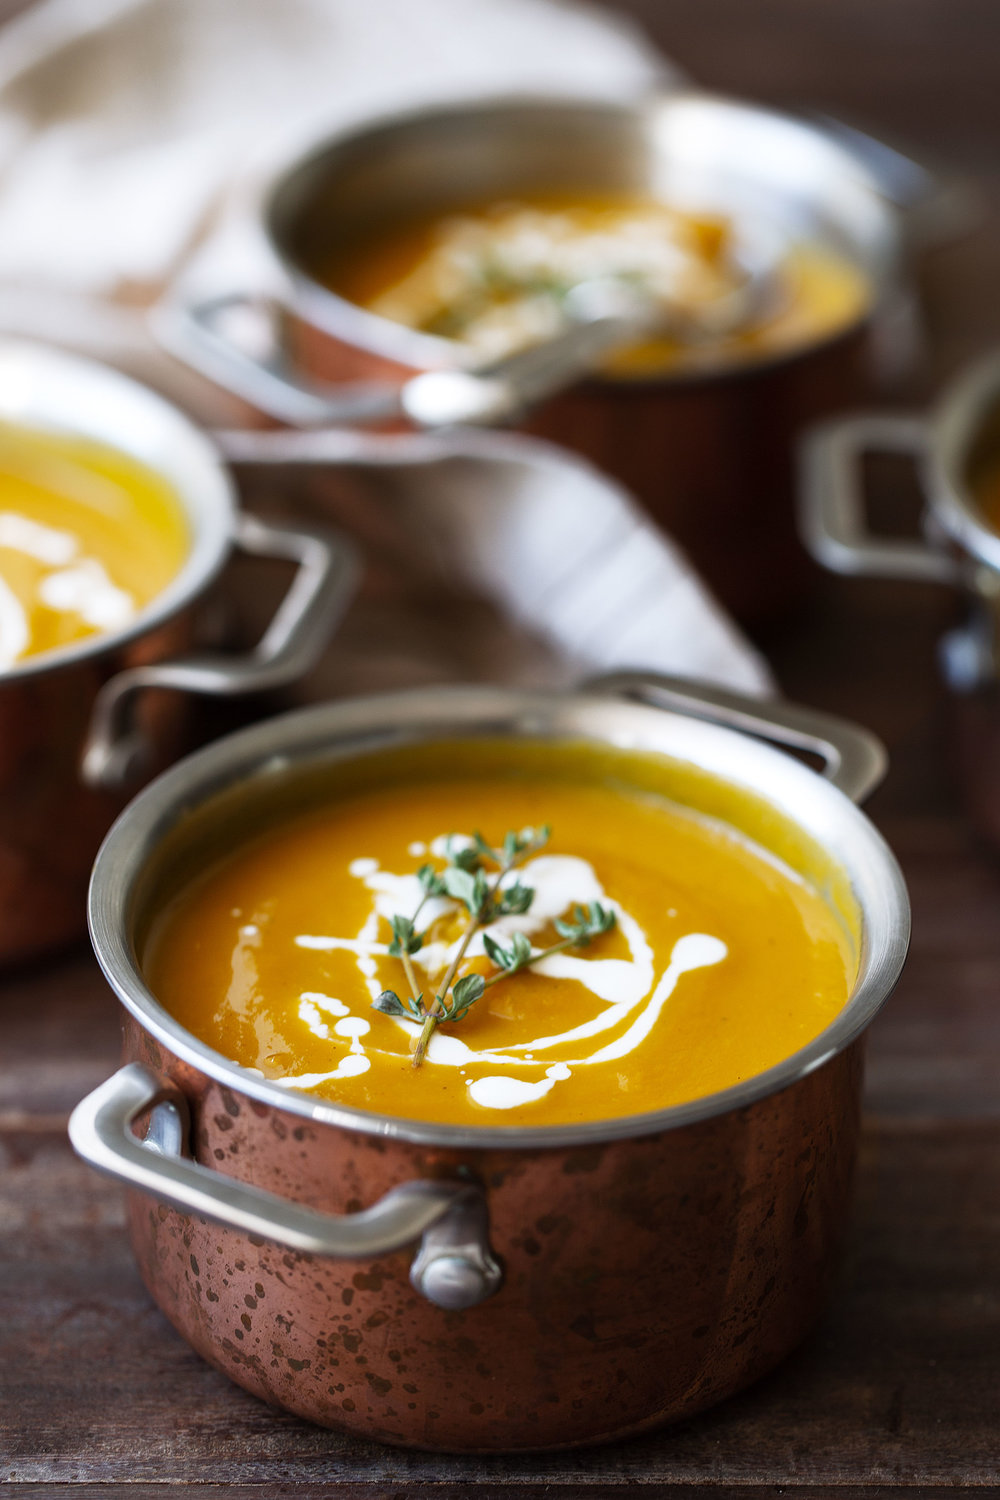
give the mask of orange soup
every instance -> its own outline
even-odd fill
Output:
[[[608,359],[606,373],[639,378],[670,370],[736,363],[773,356],[822,340],[858,321],[869,305],[872,290],[865,275],[845,257],[814,242],[768,233],[766,253],[759,233],[752,238],[731,217],[687,214],[646,195],[551,193],[518,196],[516,201],[476,203],[406,222],[318,261],[312,273],[333,291],[361,307],[422,332],[460,341],[485,362],[553,336],[565,322],[564,298],[573,287],[597,279],[620,278],[639,290],[663,313],[665,330],[678,323],[687,329],[685,337],[665,333]],[[748,317],[734,330],[712,332],[719,307],[739,289],[763,254],[770,265],[766,295],[748,301]]]
[[[176,495],[165,480],[126,454],[79,437],[0,425],[0,669],[96,635],[124,630],[181,570],[190,546],[186,517]]]
[[[535,1125],[587,1121],[642,1113],[716,1092],[777,1064],[817,1036],[843,1008],[854,980],[856,936],[816,851],[799,859],[803,876],[782,855],[798,860],[796,838],[767,808],[752,813],[774,847],[765,848],[736,825],[681,805],[656,789],[658,772],[632,774],[643,757],[579,746],[468,744],[370,757],[361,773],[239,839],[221,834],[164,893],[140,947],[144,972],[156,997],[189,1031],[223,1055],[282,1085],[390,1116],[478,1125]],[[706,800],[742,820],[743,798],[719,784]],[[463,995],[474,997],[463,1014],[427,1025],[427,1015]],[[427,1046],[419,1067],[413,1057],[422,1036]]]

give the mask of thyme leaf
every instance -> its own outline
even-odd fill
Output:
[[[404,952],[411,955],[419,951],[423,944],[423,935],[415,931],[413,920],[402,916],[395,915],[391,919],[393,937],[388,950],[391,956],[400,956]]]
[[[451,1021],[460,1021],[485,992],[485,980],[479,973],[473,972],[454,982],[449,1000],[444,1001],[441,1019]]]
[[[574,921],[556,920],[553,924],[560,935],[574,946],[586,946],[592,938],[610,930],[615,924],[615,912],[596,902],[587,906],[575,905],[573,909]]]
[[[385,989],[372,1004],[374,1008],[387,1015],[420,1021],[424,1020],[424,1013],[422,1005],[422,994],[413,998],[408,997],[403,1001],[395,991]]]

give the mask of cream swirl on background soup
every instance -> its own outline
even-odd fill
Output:
[[[0,424],[0,671],[30,658],[92,637],[124,630],[179,572],[189,549],[188,527],[181,505],[167,482],[128,455],[82,438]]]

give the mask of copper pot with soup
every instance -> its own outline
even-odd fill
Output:
[[[227,695],[274,687],[301,674],[320,650],[350,590],[353,560],[340,542],[305,529],[277,527],[238,513],[233,484],[211,444],[179,412],[148,390],[105,367],[41,347],[7,340],[0,345],[0,962],[23,959],[84,930],[88,874],[100,841],[125,799],[127,788],[165,764],[179,752],[177,703],[167,689]],[[197,610],[233,550],[295,562],[297,578],[255,652],[245,657],[195,652]]]
[[[571,377],[549,348],[567,329],[616,319],[606,306],[609,283],[628,298],[645,331],[603,359],[599,373],[542,405],[530,418],[531,430],[583,453],[627,485],[684,546],[703,575],[737,616],[757,618],[780,610],[804,579],[806,562],[793,527],[793,437],[802,426],[859,398],[871,375],[873,330],[888,335],[888,313],[900,307],[900,219],[859,158],[815,125],[720,97],[691,93],[625,104],[523,99],[419,111],[338,134],[283,170],[263,198],[259,227],[287,288],[277,304],[232,287],[220,297],[180,293],[160,314],[160,331],[175,350],[279,419],[310,424],[400,418],[429,423],[509,417],[520,397],[535,397]],[[413,377],[418,371],[478,373],[486,383],[478,398],[443,384],[433,400]]]
[[[994,845],[1000,846],[1000,464],[1000,357],[994,354],[965,373],[945,393],[935,409],[925,416],[869,412],[827,424],[809,434],[802,448],[801,519],[804,541],[818,561],[837,573],[943,584],[960,598],[965,620],[940,641],[939,664],[950,693],[963,792],[976,824]],[[920,537],[895,538],[874,534],[867,520],[863,458],[877,452],[900,453],[913,459],[925,503]]]
[[[454,1450],[512,1450],[604,1441],[694,1414],[763,1374],[800,1340],[824,1307],[846,1222],[858,1131],[863,1033],[896,981],[906,951],[909,909],[897,864],[855,804],[883,774],[882,748],[864,732],[821,715],[628,672],[565,695],[475,687],[422,690],[313,708],[238,733],[171,769],[124,812],[97,859],[89,909],[96,953],[124,1008],[124,1067],[74,1111],[70,1137],[87,1161],[127,1182],[132,1243],[150,1292],[195,1350],[254,1394],[317,1422],[393,1443]],[[754,735],[815,754],[825,777]]]

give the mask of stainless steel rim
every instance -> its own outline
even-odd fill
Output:
[[[121,631],[97,635],[70,646],[31,657],[0,672],[0,684],[50,673],[115,652],[176,616],[207,588],[225,562],[234,530],[237,503],[234,482],[213,444],[173,405],[142,384],[98,362],[22,340],[4,338],[0,344],[0,419],[29,428],[89,439],[132,456],[171,483],[190,523],[192,549],[178,575]],[[172,472],[158,464],[153,453],[162,453]]]
[[[894,280],[899,252],[899,236],[876,179],[841,145],[808,122],[746,102],[696,90],[651,97],[632,105],[581,97],[517,94],[495,97],[481,104],[458,103],[429,110],[421,108],[385,114],[360,126],[340,131],[284,164],[262,195],[261,219],[268,245],[293,289],[302,319],[329,335],[358,345],[415,370],[472,365],[476,356],[456,341],[412,330],[358,306],[319,283],[301,265],[287,243],[284,199],[297,179],[319,166],[325,158],[361,139],[373,139],[413,124],[509,110],[585,110],[611,117],[653,120],[660,109],[704,106],[743,114],[749,119],[772,121],[840,159],[845,175],[862,188],[883,216],[882,244],[865,267],[873,286],[873,305],[879,304]],[[837,341],[868,321],[873,309],[867,307],[855,322],[801,348],[766,356],[739,366],[633,380],[630,384],[679,384],[712,382],[784,364]]]
[[[251,727],[189,757],[153,783],[128,808],[109,833],[96,862],[89,898],[90,929],[98,960],[115,993],[139,1023],[178,1057],[226,1086],[286,1112],[354,1132],[452,1149],[532,1149],[593,1144],[659,1133],[737,1110],[800,1081],[847,1047],[864,1031],[897,982],[909,939],[909,907],[901,871],[878,832],[846,797],[799,762],[760,742],[700,720],[595,694],[544,695],[497,688],[470,687],[420,690],[309,708]],[[507,734],[553,739],[588,738],[626,748],[649,748],[717,774],[770,800],[834,854],[847,871],[864,920],[858,979],[845,1011],[813,1042],[770,1070],[711,1096],[647,1114],[571,1126],[450,1126],[373,1114],[279,1087],[216,1053],[181,1027],[159,1004],[144,983],[132,942],[137,881],[154,848],[178,818],[236,784],[265,786],[273,777],[407,740]],[[788,811],[791,805],[808,810],[805,817]]]

